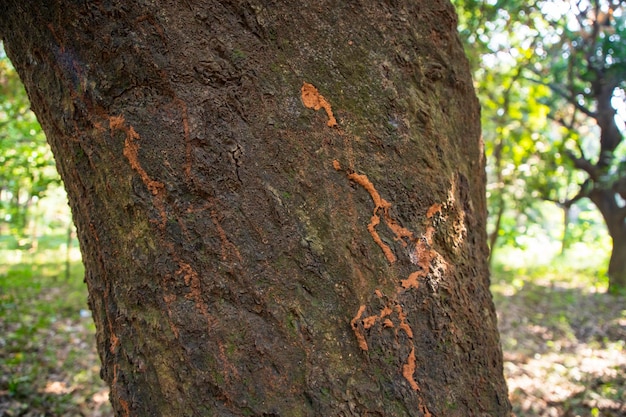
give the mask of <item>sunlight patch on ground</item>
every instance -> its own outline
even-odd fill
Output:
[[[626,387],[626,298],[606,294],[606,280],[598,279],[591,268],[582,272],[568,267],[565,259],[562,266],[532,268],[513,271],[501,268],[494,273],[492,289],[497,310],[504,356],[504,371],[516,417],[607,416],[626,417],[626,403],[623,399]]]
[[[60,395],[69,393],[71,390],[66,384],[66,383],[59,381],[48,381],[44,389],[43,388],[43,393]]]

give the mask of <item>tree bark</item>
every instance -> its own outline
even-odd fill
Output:
[[[479,108],[456,29],[455,11],[447,1],[254,1],[4,1],[0,7],[0,32],[48,138],[67,189],[81,245],[104,379],[110,384],[112,404],[118,416],[502,416],[510,414],[494,309],[489,289],[485,224],[484,163],[480,141]]]
[[[626,225],[625,221],[626,213],[626,208],[620,206],[617,202],[619,197],[614,189],[603,189],[598,187],[590,192],[589,197],[599,210],[603,217],[612,240],[612,247],[607,274],[609,277],[609,292],[616,293],[626,289]]]

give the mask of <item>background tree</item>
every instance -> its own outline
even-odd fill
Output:
[[[512,161],[516,178],[523,177],[524,194],[534,201],[538,198],[555,202],[564,209],[566,225],[570,206],[584,198],[589,198],[600,211],[613,241],[613,248],[608,270],[611,289],[624,288],[626,283],[626,241],[624,221],[626,213],[620,192],[623,175],[621,167],[624,120],[617,116],[617,109],[623,107],[624,95],[624,3],[620,1],[598,1],[590,2],[541,2],[526,4],[508,1],[499,1],[494,3],[458,2],[458,7],[464,10],[462,24],[468,48],[475,57],[474,61],[482,60],[483,67],[476,72],[479,88],[492,92],[494,85],[514,85],[498,96],[501,102],[490,107],[491,98],[483,98],[485,113],[485,132],[493,132],[497,140],[487,140],[494,156],[496,173],[508,172],[496,162],[501,159]],[[517,94],[523,107],[521,113],[509,107],[509,95],[516,90],[524,94]],[[522,136],[510,133],[519,119]],[[499,156],[507,147],[499,143],[514,143],[505,157]],[[482,11],[477,18],[470,14],[472,6]],[[515,165],[520,154],[524,165]],[[496,176],[495,184],[507,184]],[[482,21],[486,21],[482,30],[476,27]],[[522,211],[530,206],[522,202]],[[542,108],[551,110],[546,115]],[[494,84],[497,79],[505,81]]]
[[[484,168],[479,139],[479,110],[456,27],[455,11],[447,1],[350,3],[330,1],[275,2],[219,1],[161,3],[147,2],[21,2],[9,0],[0,5],[0,32],[48,138],[67,189],[80,240],[103,371],[118,416],[190,415],[412,415],[508,415],[509,410],[486,262]]]
[[[599,210],[603,217],[613,242],[613,247],[608,270],[611,290],[626,289],[626,210],[624,197],[626,197],[626,172],[623,168],[623,147],[624,119],[617,116],[617,106],[626,107],[624,92],[626,85],[626,45],[624,41],[626,33],[626,3],[622,1],[603,1],[597,0],[590,3],[571,2],[569,13],[545,16],[555,30],[549,34],[537,54],[545,57],[545,61],[531,66],[529,80],[549,87],[552,93],[548,104],[553,110],[550,117],[561,126],[559,148],[573,163],[575,167],[586,174],[576,194],[560,201],[563,206],[568,207],[580,198],[589,198]]]

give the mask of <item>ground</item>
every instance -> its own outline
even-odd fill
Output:
[[[580,271],[554,265],[550,267],[528,269],[495,267],[492,288],[497,309],[505,360],[505,372],[516,417],[626,416],[626,297],[606,294],[603,280],[594,278],[598,271],[588,269]],[[82,268],[74,253],[68,278],[64,264],[57,261],[66,258],[62,250],[53,251],[40,244],[37,254],[21,250],[0,250],[0,416],[76,416],[107,417],[113,415],[107,400],[108,391],[99,377],[99,362],[95,348],[94,328],[86,304],[86,290],[82,281]]]
[[[626,415],[626,297],[606,294],[606,280],[594,278],[598,272],[591,270],[578,271],[569,269],[560,264],[527,270],[498,270],[493,273],[492,290],[497,309],[505,362],[505,374],[514,411],[517,416],[557,417],[592,416],[617,417]]]
[[[81,416],[98,417],[113,416],[108,400],[108,390],[99,376],[100,365],[95,346],[95,328],[87,307],[87,293],[82,279],[83,269],[75,249],[72,253],[68,278],[65,264],[58,259],[65,260],[64,251],[43,249],[36,253],[20,250],[0,250],[0,417]]]

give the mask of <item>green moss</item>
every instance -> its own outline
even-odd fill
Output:
[[[292,336],[297,336],[298,334],[298,329],[297,320],[296,316],[292,313],[288,313],[287,318],[288,328]]]
[[[445,408],[449,410],[457,410],[459,407],[458,403],[449,401],[446,401],[445,404]]]
[[[282,254],[275,258],[275,259],[272,263],[276,270],[283,271],[289,271],[291,267],[292,269],[296,265],[293,263],[294,259],[294,255],[292,254],[286,255],[288,254]]]
[[[226,337],[226,355],[231,359],[236,359],[238,348],[240,346],[245,346],[245,334],[243,331],[239,331],[235,330]]]
[[[223,375],[219,372],[217,370],[213,370],[211,373],[212,378],[215,385],[220,386],[224,386],[225,384],[225,379]]]
[[[234,63],[238,63],[246,59],[247,58],[247,54],[243,51],[238,49],[233,49],[231,53],[231,61]]]
[[[320,231],[318,227],[314,227],[320,223],[318,222],[313,222],[306,212],[301,209],[296,210],[296,214],[304,226],[305,228],[305,234],[304,239],[313,252],[315,254],[320,256],[324,254],[324,250],[323,241],[320,237],[319,233]]]

